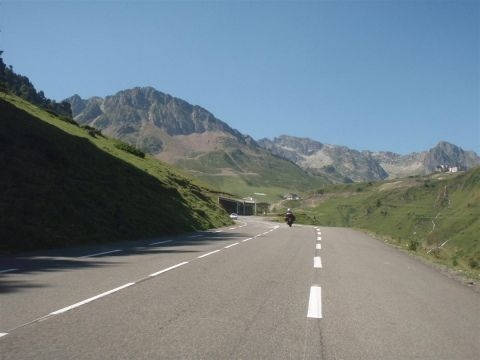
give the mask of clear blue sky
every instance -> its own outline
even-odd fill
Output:
[[[355,2],[269,2],[258,3],[238,2],[146,2],[6,2],[0,3],[0,48],[4,50],[5,62],[29,77],[38,89],[43,89],[47,96],[60,100],[75,93],[84,97],[109,95],[126,88],[148,85],[206,108],[233,127],[258,139],[286,134],[309,137],[327,143],[346,145],[355,149],[388,150],[404,153],[429,148],[442,139],[480,153],[479,66],[479,1]]]

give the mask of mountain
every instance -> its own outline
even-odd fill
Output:
[[[315,173],[325,175],[333,181],[342,182],[382,180],[388,177],[387,172],[380,166],[378,162],[371,154],[350,149],[344,146],[324,144],[307,138],[301,138],[283,135],[272,140],[266,139],[262,139],[258,141],[259,145],[269,150],[276,155],[286,158],[294,162],[303,168]]]
[[[275,197],[285,192],[306,190],[326,182],[325,177],[312,175],[287,159],[274,155],[269,151],[259,146],[254,139],[235,130],[202,107],[190,104],[183,100],[161,92],[151,87],[139,87],[121,91],[112,96],[83,99],[77,94],[65,100],[70,103],[75,122],[97,128],[107,135],[121,139],[153,155],[159,159],[187,170],[198,178],[213,184],[221,190],[245,196],[258,191]]]
[[[227,214],[217,203],[216,194],[170,166],[89,128],[84,128],[62,116],[57,116],[17,96],[0,91],[0,161],[2,168],[0,175],[0,253],[70,245],[81,243],[115,241],[126,239],[132,240],[174,233],[211,228],[232,223]]]
[[[456,145],[443,141],[439,142],[435,147],[427,151],[402,155],[391,152],[377,152],[353,150],[343,146],[325,144],[306,138],[301,138],[283,135],[270,140],[265,138],[258,141],[259,145],[277,155],[290,160],[307,170],[327,176],[334,181],[370,181],[418,175],[425,175],[434,172],[439,165],[453,166],[463,169],[469,169],[480,165],[480,158],[474,151],[465,151]]]

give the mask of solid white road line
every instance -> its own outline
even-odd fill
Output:
[[[321,249],[321,244],[319,243],[316,244],[316,249],[319,250]]]
[[[219,249],[217,250],[215,250],[205,254],[199,256],[196,258],[202,258],[218,252],[221,250]]]
[[[174,241],[172,240],[164,240],[166,241],[161,241],[148,244],[151,245],[155,245],[162,244]]]
[[[135,284],[134,282],[131,282],[111,290],[98,295],[87,299],[72,305],[68,306],[56,311],[50,313],[50,315],[57,315],[65,312],[85,304],[100,298],[118,291]]]
[[[77,257],[80,258],[84,258],[93,257],[101,255],[113,253],[119,252],[123,251],[121,249],[117,249],[117,250],[108,251],[106,252],[96,253],[88,255]]]
[[[12,269],[1,270],[0,273],[6,273],[16,271],[20,269],[16,268],[10,268]]]
[[[242,240],[242,242],[245,242],[250,240],[253,238],[249,238]]]
[[[317,257],[314,257],[314,268],[322,268],[321,258],[319,256],[315,256]]]
[[[312,286],[310,289],[309,303],[307,315],[308,318],[322,318],[322,314],[321,293],[321,287],[319,286]]]
[[[237,245],[240,243],[236,242],[238,243],[234,243],[224,247],[225,248],[229,248]]]
[[[168,271],[183,265],[187,264],[189,262],[185,261],[187,262],[182,262],[172,266],[159,271],[151,274],[150,273],[149,277],[153,277]]]
[[[320,237],[319,235],[317,238],[317,241],[321,241],[322,239],[321,235]]]

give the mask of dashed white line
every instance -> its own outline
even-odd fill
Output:
[[[50,313],[50,315],[57,315],[65,312],[85,304],[105,296],[118,291],[135,284],[134,282],[131,282],[116,288],[103,293],[87,299],[72,305],[68,306],[56,311]]]
[[[108,251],[104,252],[96,253],[88,255],[77,257],[80,258],[85,258],[98,256],[113,253],[119,252],[123,251],[121,249],[117,249],[117,250]]]
[[[321,249],[321,244],[319,243],[316,244],[316,249],[319,250]]]
[[[314,268],[322,268],[321,258],[319,256],[315,256],[317,257],[314,257]]]
[[[223,248],[229,248],[237,245],[240,243],[236,242],[238,243],[234,243],[226,246]]]
[[[4,333],[0,332],[0,337],[2,337],[6,335],[8,335],[8,333]]]
[[[164,240],[166,241],[160,241],[151,243],[148,245],[157,245],[171,242],[174,240]]]
[[[218,230],[214,231],[214,233],[219,233],[223,231],[221,230]]]
[[[317,238],[317,241],[321,241],[322,239],[321,235],[320,237],[319,235]]]
[[[242,242],[245,242],[250,240],[253,238],[249,238],[242,240]]]
[[[16,271],[20,269],[16,268],[10,268],[12,269],[1,270],[0,273],[6,273]]]
[[[228,230],[232,230],[236,229],[234,226],[233,228],[229,228]]]
[[[184,265],[188,263],[188,261],[185,261],[164,269],[154,273],[150,274],[149,277],[153,277],[168,271],[178,267]]]
[[[309,303],[307,315],[308,318],[322,318],[322,314],[321,293],[321,287],[319,286],[311,286],[310,290]]]
[[[219,249],[217,250],[215,250],[205,254],[199,256],[196,258],[202,258],[218,252],[221,250]]]

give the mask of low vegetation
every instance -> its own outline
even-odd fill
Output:
[[[458,174],[437,174],[426,177],[411,177],[405,179],[372,183],[339,184],[322,187],[297,204],[290,203],[289,208],[295,205],[299,222],[318,225],[351,227],[363,229],[378,235],[385,240],[408,250],[455,268],[475,278],[480,279],[480,167],[464,173]]]
[[[194,160],[190,159],[179,161],[178,165],[185,169],[189,169],[198,178],[223,191],[236,194],[241,197],[254,195],[254,193],[264,193],[265,195],[258,198],[259,201],[276,202],[285,194],[291,192],[301,192],[321,186],[327,182],[325,178],[312,175],[306,172],[291,162],[263,152],[248,154],[240,149],[230,149],[226,151],[218,151],[205,154]],[[225,169],[231,169],[231,174],[221,173]]]
[[[0,173],[0,252],[5,253],[90,242],[105,242],[115,240],[144,238],[179,232],[205,229],[230,224],[229,216],[216,203],[214,196],[209,190],[187,176],[130,146],[119,145],[118,141],[105,137],[95,128],[82,128],[72,121],[68,121],[11,93],[0,92],[0,162],[2,166]]]

